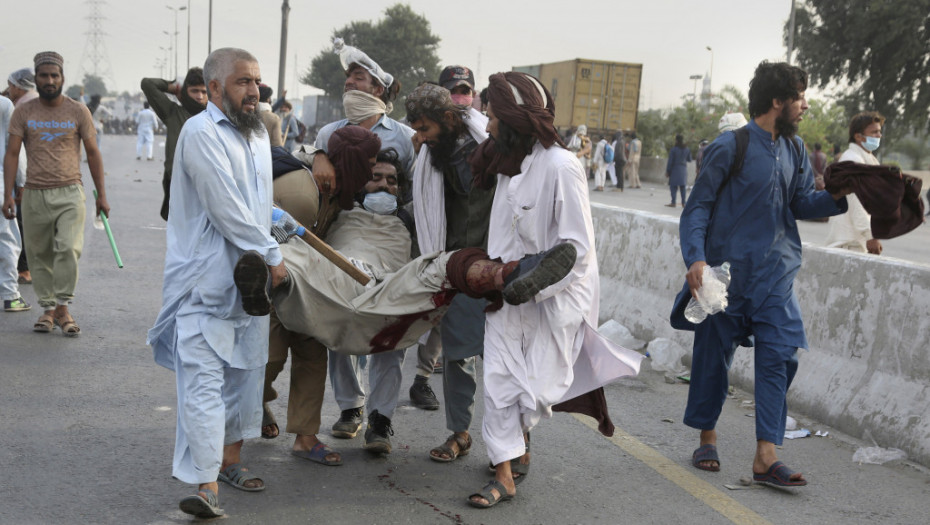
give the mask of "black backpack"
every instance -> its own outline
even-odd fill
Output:
[[[748,126],[743,126],[731,132],[735,136],[736,150],[730,168],[726,177],[717,190],[716,195],[718,198],[727,184],[742,170],[749,142],[750,132]],[[800,144],[796,138],[792,138],[790,141],[795,150],[796,154],[800,157],[801,153],[801,148]],[[803,158],[802,163],[798,169],[798,173],[803,173]]]

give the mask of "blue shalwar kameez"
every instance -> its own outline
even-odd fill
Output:
[[[725,183],[736,149],[733,133],[723,134],[705,149],[701,171],[680,219],[681,250],[687,268],[698,260],[714,266],[730,261],[729,304],[725,312],[710,316],[695,328],[692,372],[684,423],[700,430],[714,429],[727,393],[727,373],[737,345],[749,346],[749,336],[753,336],[755,349],[756,438],[778,444],[782,443],[786,414],[786,393],[797,368],[797,348],[807,348],[799,304],[793,290],[793,283],[801,264],[801,244],[796,221],[846,212],[846,198],[835,201],[828,192],[814,190],[814,177],[803,143],[796,138],[800,151],[781,136],[776,140],[753,121],[749,123],[750,137],[742,171]]]
[[[269,265],[279,265],[283,259],[277,244],[270,235],[272,200],[272,166],[268,136],[263,132],[247,141],[216,105],[208,103],[207,110],[187,120],[181,132],[174,159],[164,280],[162,310],[147,337],[157,363],[175,371],[177,378],[178,414],[173,476],[187,483],[196,484],[216,482],[222,459],[223,446],[260,435],[262,389],[268,353],[269,317],[251,317],[242,310],[240,296],[233,282],[233,268],[245,250],[257,250]]]

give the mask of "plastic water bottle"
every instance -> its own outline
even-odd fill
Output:
[[[689,301],[684,314],[687,320],[695,324],[702,322],[708,316],[724,311],[728,304],[727,289],[730,282],[730,262],[725,262],[718,267],[704,266],[702,277],[702,286],[697,291],[697,301],[693,296]]]

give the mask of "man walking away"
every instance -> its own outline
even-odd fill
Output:
[[[137,158],[139,161],[144,153],[147,160],[153,160],[154,132],[157,125],[157,120],[154,112],[151,110],[148,102],[143,102],[143,109],[136,115],[137,135],[137,147],[136,145]]]

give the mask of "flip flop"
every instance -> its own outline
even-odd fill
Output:
[[[218,506],[218,497],[216,493],[209,489],[202,489],[196,494],[183,498],[179,503],[180,510],[186,513],[202,519],[212,518],[221,516],[225,514],[224,510]],[[199,495],[200,492],[206,494],[206,499]]]
[[[715,445],[711,444],[705,444],[694,451],[692,458],[692,465],[698,469],[712,472],[716,472],[720,471],[720,460]],[[717,466],[709,466],[701,465],[701,462],[706,462],[709,461],[717,461]]]
[[[280,433],[280,431],[273,414],[265,402],[263,405],[263,415],[261,437],[265,439],[275,439]],[[265,427],[274,426],[274,434],[265,431]]]
[[[256,492],[265,490],[265,486],[262,480],[256,476],[249,474],[246,468],[242,467],[240,463],[236,463],[228,466],[225,470],[221,470],[218,475],[218,480],[226,483],[237,489],[249,492]],[[245,482],[255,479],[263,483],[257,487],[247,487]]]
[[[338,466],[342,465],[342,460],[327,460],[326,456],[335,452],[328,446],[322,442],[319,442],[309,450],[291,450],[292,455],[318,463],[323,465],[332,466]]]
[[[467,500],[470,505],[477,508],[489,508],[502,501],[508,501],[513,499],[515,495],[508,494],[505,487],[498,480],[494,479],[487,483],[480,492],[469,495]],[[489,502],[486,504],[473,500],[474,497],[481,497]],[[499,495],[495,497],[491,489],[496,489]]]
[[[796,487],[807,485],[807,480],[792,480],[791,476],[796,473],[780,461],[775,461],[765,473],[760,474],[753,472],[753,478],[754,482],[775,488]]]

